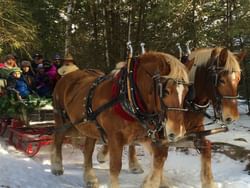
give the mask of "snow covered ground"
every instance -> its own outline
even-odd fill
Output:
[[[83,157],[80,151],[67,144],[63,146],[64,175],[56,177],[50,173],[49,146],[42,148],[38,154],[32,158],[25,156],[22,152],[18,151],[12,146],[6,145],[6,138],[0,137],[0,188],[76,188],[85,187],[82,177],[83,175],[82,167],[83,163]],[[165,174],[169,182],[171,188],[200,188],[200,181],[199,177],[200,165],[200,158],[198,153],[190,148],[188,153],[177,151],[173,148],[170,148],[169,156],[165,166]],[[212,162],[213,169],[215,180],[219,188],[250,188],[250,177],[244,169],[250,161],[246,160],[233,160],[225,155],[218,153],[213,153]],[[245,105],[240,105],[241,117],[239,121],[229,126],[230,130],[229,132],[217,134],[209,137],[209,139],[215,142],[225,142],[244,147],[250,151],[250,117],[246,115],[247,109]],[[123,156],[123,168],[120,177],[121,188],[138,188],[142,182],[150,167],[150,156],[143,150],[141,146],[137,146],[138,156],[145,171],[143,174],[136,175],[128,173],[127,152],[127,148],[125,148]],[[109,171],[108,170],[108,163],[100,164],[96,161],[96,151],[94,158],[94,167],[101,184],[101,188],[107,188]],[[96,149],[97,151],[101,147],[97,144]]]

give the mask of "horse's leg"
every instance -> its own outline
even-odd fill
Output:
[[[211,164],[211,145],[210,141],[205,139],[206,138],[202,138],[201,145],[201,176],[202,188],[215,188],[217,187],[214,181],[212,173]]]
[[[99,163],[103,163],[107,161],[108,159],[108,155],[109,151],[108,146],[109,145],[106,144],[102,145],[102,146],[100,150],[97,154],[97,159]]]
[[[122,156],[123,148],[124,144],[121,138],[123,137],[119,136],[116,135],[116,136],[111,139],[110,137],[109,139],[110,143],[109,144],[110,169],[110,187],[113,188],[119,188],[119,181],[118,177],[120,173],[122,166]]]
[[[87,138],[86,139],[83,150],[84,158],[84,181],[85,181],[88,188],[98,188],[99,186],[98,180],[93,169],[92,157],[94,150],[96,141],[95,139]]]
[[[62,129],[65,123],[64,118],[63,118],[61,109],[57,107],[57,103],[54,102],[53,104],[54,108],[54,118],[56,127],[53,136],[53,141],[51,147],[51,172],[55,175],[61,175],[63,174],[62,155],[62,146],[64,138],[66,134],[66,131]],[[53,99],[53,100],[57,101],[54,99]]]
[[[152,143],[151,146],[151,152],[153,156],[153,160],[152,163],[153,163],[151,172],[149,174],[145,179],[142,186],[144,188],[160,188],[158,187],[166,188],[168,187],[167,183],[164,177],[163,172],[164,163],[167,158],[168,152],[168,147],[162,146],[152,146]]]
[[[56,131],[55,132],[53,136],[53,141],[51,147],[51,172],[55,175],[62,175],[63,173],[62,156],[62,146],[65,135],[64,133],[60,133]]]
[[[248,171],[248,175],[250,175],[250,161],[246,166],[245,171]]]
[[[137,158],[136,153],[135,145],[131,144],[130,146],[129,144],[129,153],[128,157],[129,163],[129,170],[131,173],[138,174],[143,173],[144,171],[139,163]],[[103,163],[107,161],[108,159],[108,152],[109,154],[108,144],[107,146],[106,144],[102,146],[100,151],[99,151],[97,155],[97,159],[99,163]]]
[[[128,158],[129,162],[129,171],[135,174],[139,174],[144,172],[144,171],[139,163],[137,158],[136,153],[135,145],[134,144],[130,144],[132,145],[129,145],[129,160]]]

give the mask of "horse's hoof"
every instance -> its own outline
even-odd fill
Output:
[[[101,164],[107,162],[104,160],[99,160],[97,157],[97,161]]]
[[[135,168],[129,169],[130,173],[135,174],[140,174],[144,173],[144,170],[142,168],[138,167],[139,168]]]
[[[87,182],[86,185],[87,188],[98,188],[99,186],[97,182]]]
[[[203,183],[202,188],[218,188],[217,184],[213,182],[214,183],[204,184]]]
[[[52,171],[51,169],[52,174],[56,175],[57,176],[63,175],[64,171],[62,170],[57,170],[53,169]]]
[[[169,185],[167,180],[165,176],[163,176],[160,183],[160,187],[158,188],[169,188],[172,186]]]
[[[171,188],[169,186],[165,185],[161,185],[160,188]]]
[[[108,160],[108,156],[103,154],[102,151],[99,151],[97,155],[97,161],[100,163],[104,163]]]

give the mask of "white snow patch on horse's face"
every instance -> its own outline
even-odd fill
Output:
[[[184,91],[184,87],[183,84],[178,84],[176,90],[177,88],[178,97],[180,106],[181,104],[182,106],[182,100]]]

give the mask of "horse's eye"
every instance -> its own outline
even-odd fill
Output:
[[[163,95],[164,97],[170,94],[169,90],[165,89],[163,91]]]
[[[225,84],[225,80],[221,79],[219,79],[219,83],[221,84]]]

